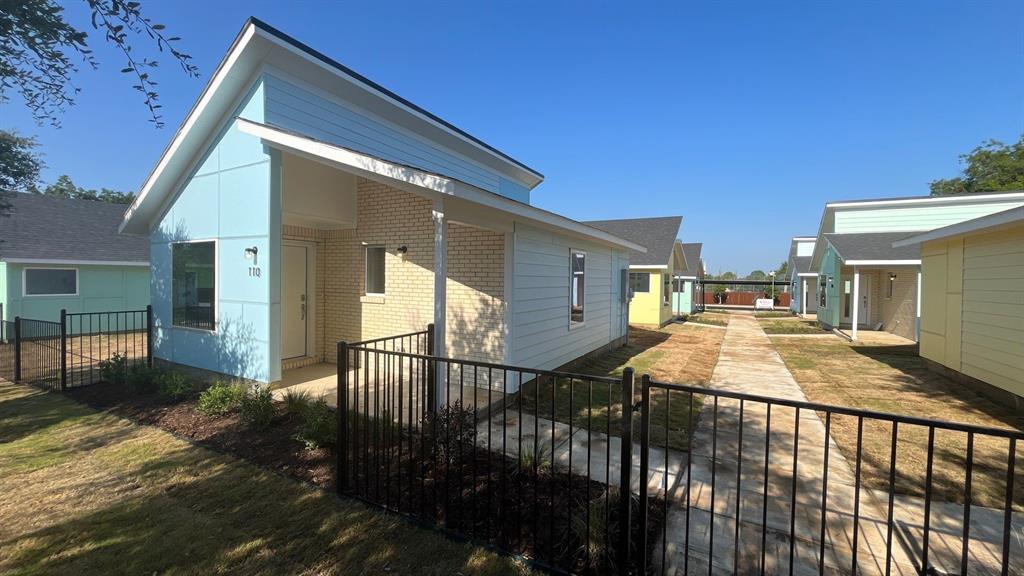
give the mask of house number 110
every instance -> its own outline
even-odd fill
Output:
[[[261,268],[257,266],[250,266],[248,269],[249,276],[252,277],[257,277],[257,278],[261,276]]]

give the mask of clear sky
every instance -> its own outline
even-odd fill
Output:
[[[80,72],[78,104],[64,115],[62,129],[35,126],[17,96],[0,108],[0,126],[38,137],[47,163],[46,182],[66,172],[80,185],[137,191],[247,16],[257,16],[546,174],[546,181],[533,191],[534,204],[580,220],[682,214],[682,240],[703,242],[710,271],[772,269],[787,257],[790,236],[816,233],[824,202],[831,200],[928,194],[928,181],[958,173],[957,156],[989,138],[1013,141],[1024,131],[1024,1],[746,2],[597,3],[591,2],[244,2],[143,0],[144,12],[182,38],[180,49],[193,55],[204,78],[189,80],[167,59],[157,74],[167,128],[154,130],[127,76],[119,73],[124,61],[97,37],[91,42],[103,67]],[[68,0],[70,19],[88,25],[81,1]]]

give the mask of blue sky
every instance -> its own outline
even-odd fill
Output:
[[[167,128],[153,130],[142,103],[120,72],[124,60],[95,37],[92,44],[102,64],[100,71],[83,70],[75,81],[82,92],[58,129],[35,126],[17,96],[0,108],[0,126],[38,137],[48,166],[44,181],[66,172],[80,185],[137,191],[247,16],[257,16],[543,172],[547,180],[534,191],[534,204],[581,220],[683,214],[682,239],[703,242],[711,271],[770,269],[786,258],[790,236],[816,232],[823,204],[829,200],[927,194],[928,181],[958,173],[957,157],[989,137],[1012,142],[1024,131],[1024,2],[692,2],[611,4],[587,2],[233,2],[148,0],[144,12],[183,39],[178,46],[195,57],[204,78],[192,81],[165,59],[157,75]],[[88,24],[81,2],[69,1],[69,19]]]

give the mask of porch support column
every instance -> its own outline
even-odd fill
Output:
[[[922,275],[920,265],[917,272],[916,296],[915,307],[915,321],[916,319],[915,341],[920,342],[921,316],[921,291],[922,287],[921,285]]]
[[[858,331],[859,309],[860,305],[859,284],[860,277],[859,268],[855,266],[853,276],[852,301],[852,315],[851,322],[852,326],[851,333],[851,339],[856,342],[857,339]]]
[[[799,305],[800,309],[800,313],[805,319],[807,316],[806,306],[807,302],[807,281],[805,277],[801,277],[801,286],[800,301]]]
[[[432,217],[434,228],[434,355],[438,357],[446,357],[446,278],[447,256],[447,220],[445,214],[444,199],[438,199],[433,202]],[[435,380],[437,388],[435,396],[437,409],[447,405],[447,383],[445,377],[446,371],[439,362],[434,364],[437,372]]]

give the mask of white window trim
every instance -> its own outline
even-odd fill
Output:
[[[80,277],[79,269],[72,267],[29,266],[22,269],[22,296],[28,298],[33,298],[76,297],[80,295],[80,287],[79,283]],[[71,270],[75,272],[75,293],[46,294],[29,294],[27,290],[27,270]]]
[[[635,294],[648,294],[651,292],[650,287],[650,278],[651,274],[642,272],[634,272],[630,271],[629,274],[630,280],[630,284],[629,289]],[[645,276],[647,279],[647,290],[641,291],[636,290],[632,290],[632,274],[636,274],[639,276]]]
[[[215,238],[204,238],[202,239],[194,239],[175,241],[169,243],[171,250],[171,312],[170,325],[172,329],[191,331],[209,334],[215,334],[219,332],[220,322],[219,323],[220,305],[220,267],[219,262],[220,258],[219,243],[219,239]],[[206,243],[211,241],[214,245],[214,297],[213,301],[214,307],[214,328],[211,330],[200,328],[190,327],[175,325],[173,319],[173,276],[174,272],[173,249],[174,245],[179,244]]]
[[[386,267],[387,257],[387,251],[385,243],[377,243],[363,242],[364,260],[364,277],[363,296],[374,298],[385,298],[387,289],[387,271]],[[367,288],[368,276],[369,278],[368,269],[369,264],[368,251],[371,248],[379,248],[383,249],[384,255],[384,268],[383,272],[384,276],[384,292],[370,292]]]
[[[587,296],[588,290],[586,284],[586,275],[587,277],[586,263],[588,255],[587,251],[579,249],[570,248],[569,272],[568,301],[568,327],[570,331],[584,327],[586,325],[587,313]],[[584,280],[583,309],[583,320],[575,323],[572,319],[572,281],[573,277],[572,264],[572,260],[576,254],[582,254],[584,257],[584,270],[583,274]]]

